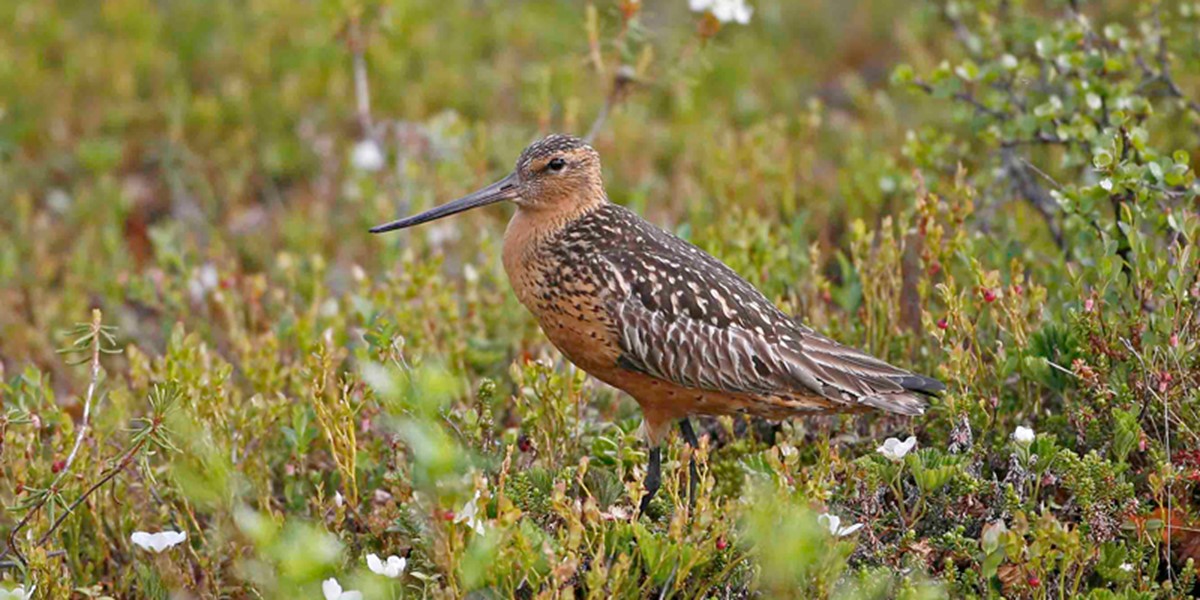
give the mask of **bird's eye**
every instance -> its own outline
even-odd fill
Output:
[[[553,171],[560,171],[564,169],[566,165],[566,161],[561,158],[553,158],[547,165],[548,168]]]

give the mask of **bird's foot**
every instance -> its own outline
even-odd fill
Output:
[[[647,473],[644,481],[645,491],[640,502],[639,509],[639,514],[645,514],[651,501],[656,494],[661,484],[661,447],[655,446],[650,452],[647,468]]]
[[[695,456],[695,452],[699,447],[699,440],[688,418],[684,418],[679,421],[679,426],[682,434],[685,441],[692,450],[691,456],[689,462],[689,508],[694,509],[696,498],[696,488],[699,477]]]

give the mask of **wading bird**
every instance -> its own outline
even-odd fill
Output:
[[[686,440],[693,448],[698,444],[689,415],[753,414],[772,419],[876,409],[907,415],[922,415],[927,397],[945,390],[941,382],[899,368],[824,337],[783,312],[734,271],[695,246],[655,226],[606,198],[598,153],[583,140],[567,135],[551,135],[525,148],[510,175],[467,196],[421,213],[373,228],[373,234],[401,229],[501,201],[513,201],[517,207],[504,236],[503,263],[518,300],[534,314],[547,337],[571,362],[597,378],[630,394],[641,406],[650,452],[640,509],[643,513],[661,483],[661,445],[675,422]],[[694,496],[695,464],[691,463],[691,485]]]

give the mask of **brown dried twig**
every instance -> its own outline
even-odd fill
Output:
[[[623,65],[614,74],[611,89],[604,104],[590,128],[584,139],[590,144],[605,124],[610,113],[628,94],[629,89],[638,81],[635,70],[631,66]]]

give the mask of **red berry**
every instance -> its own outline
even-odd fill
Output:
[[[716,542],[716,548],[720,551],[725,550],[728,546],[728,544],[724,537],[719,537]]]
[[[1028,580],[1028,584],[1033,588],[1039,588],[1041,583],[1039,578],[1035,576],[1030,576]]]
[[[52,464],[52,473],[56,474],[60,472],[65,468],[66,464],[65,460],[61,459],[55,460]]]
[[[533,444],[531,439],[526,435],[522,434],[518,440],[518,447],[521,452],[530,452],[533,448]]]
[[[448,510],[442,512],[442,518],[447,521],[452,521],[455,517],[454,511]]]
[[[986,303],[991,303],[995,301],[997,297],[997,295],[995,291],[989,288],[983,290],[983,298]]]
[[[948,324],[947,319],[943,317],[938,320],[936,325],[940,329],[944,330],[948,328]]]

